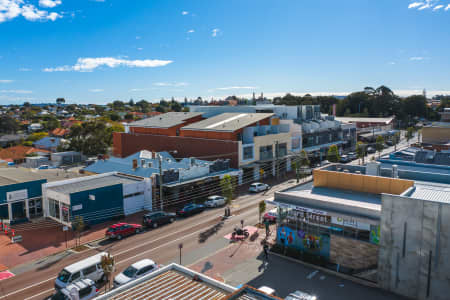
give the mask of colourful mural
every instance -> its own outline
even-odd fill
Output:
[[[277,236],[277,242],[288,247],[292,247],[301,250],[314,254],[329,258],[330,246],[330,239],[329,235],[325,234],[317,235],[313,233],[306,232],[302,230],[297,230],[284,226],[283,226],[278,229]]]
[[[378,245],[380,240],[380,226],[375,225],[371,225],[370,228],[370,242]]]

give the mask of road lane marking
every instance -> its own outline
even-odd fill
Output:
[[[0,299],[3,299],[15,294],[19,293],[36,286],[40,285],[49,281],[52,280],[56,279],[56,276],[47,279],[40,282],[35,283],[31,285],[18,290],[7,294],[2,296],[0,296]],[[159,238],[139,245],[119,252],[112,255],[117,256],[136,249],[145,245],[168,237],[166,236]],[[205,221],[204,221],[194,224],[196,225],[191,226],[187,229],[185,228],[182,230],[177,231],[170,234],[177,234],[184,231],[188,230],[204,223],[206,223],[214,220],[221,215],[217,215]],[[152,252],[154,249],[148,249],[150,250],[145,251],[134,257],[136,257],[151,250]],[[195,232],[194,233],[198,233],[199,232],[205,230],[203,229],[202,229]],[[163,245],[156,247],[155,249],[158,249],[162,247]],[[249,205],[244,208],[241,209],[243,209],[247,208],[252,206],[253,205]],[[165,244],[164,245],[166,245],[172,243],[173,241],[172,241]],[[182,238],[186,238],[185,234]],[[187,236],[194,234],[192,233],[188,235]],[[176,240],[175,241],[176,241],[180,239],[180,238]]]

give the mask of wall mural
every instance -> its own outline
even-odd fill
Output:
[[[380,226],[378,225],[370,225],[370,242],[374,244],[378,245],[380,240]]]
[[[330,254],[330,236],[327,234],[316,235],[316,234],[310,232],[306,232],[302,230],[297,230],[284,226],[278,228],[277,237],[277,243],[284,245],[288,247],[292,247],[309,253],[314,254],[328,258]]]

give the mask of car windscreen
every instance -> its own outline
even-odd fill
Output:
[[[58,278],[60,281],[65,283],[68,282],[69,279],[71,275],[72,274],[64,269],[58,274]]]
[[[109,232],[113,232],[117,230],[117,228],[110,228],[112,227],[108,228],[107,232],[108,231]]]
[[[123,271],[123,274],[128,277],[131,278],[133,278],[138,270],[135,268],[131,266],[129,267]]]

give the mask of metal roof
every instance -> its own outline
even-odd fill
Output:
[[[264,119],[271,117],[275,114],[271,113],[224,113],[213,117],[209,118],[202,121],[190,124],[186,126],[182,127],[182,130],[189,130],[212,131],[216,131],[233,132],[242,128],[246,127]]]
[[[436,184],[424,183],[424,184],[416,182],[415,189],[412,189],[408,196],[411,198],[430,201],[439,202],[450,204],[450,185],[444,184]]]
[[[98,300],[107,299],[114,299],[118,300],[131,299],[136,300],[149,299],[153,300],[172,299],[207,300],[213,299],[218,300],[227,299],[225,298],[237,289],[233,287],[225,284],[208,277],[203,274],[198,273],[176,264],[171,264],[156,271],[113,290],[97,298]]]
[[[343,122],[352,122],[371,123],[383,123],[388,124],[394,120],[395,118],[395,116],[390,116],[392,117],[378,118],[358,117],[335,117],[336,120]]]
[[[55,185],[48,188],[48,189],[65,194],[70,194],[78,192],[90,190],[118,184],[126,184],[135,183],[142,180],[136,177],[127,176],[122,174],[112,174],[105,176],[97,176],[99,175],[89,176],[89,179],[90,180],[86,180],[88,177],[82,179],[84,180],[65,182],[67,181],[62,181],[60,185]]]
[[[131,127],[140,127],[161,128],[168,128],[176,126],[182,124],[185,120],[199,116],[203,114],[202,112],[169,112],[164,114],[163,114],[141,120],[133,122],[128,125]]]
[[[13,184],[33,181],[45,179],[49,182],[62,180],[70,178],[74,178],[84,176],[80,174],[59,169],[54,169],[42,170],[30,169],[19,167],[5,167],[0,169],[0,186]]]

